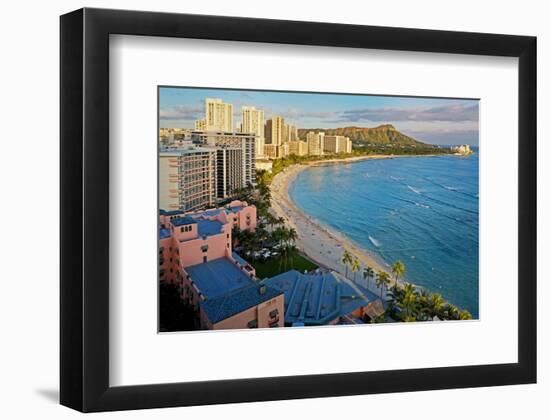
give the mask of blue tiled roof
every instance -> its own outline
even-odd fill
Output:
[[[266,286],[263,295],[260,291],[261,285],[257,283],[254,283],[221,296],[201,302],[201,306],[212,323],[216,323],[221,321],[254,306],[258,305],[264,302],[282,294],[280,290]]]
[[[187,267],[185,269],[197,286],[203,295],[208,298],[213,298],[221,296],[232,291],[254,283],[243,271],[227,258],[221,258],[207,262]]]
[[[165,228],[161,228],[160,231],[160,239],[165,239],[170,237],[171,235],[170,230]]]
[[[194,221],[198,224],[198,232],[199,236],[208,236],[218,234],[222,231],[223,224],[217,220],[199,219]]]
[[[245,207],[241,205],[237,206],[228,208],[228,210],[234,213],[236,213],[240,211]]]
[[[174,226],[180,226],[192,224],[197,223],[194,219],[188,216],[183,216],[185,217],[176,218],[172,219],[171,222]]]
[[[209,210],[205,210],[194,214],[193,216],[197,217],[198,216],[206,216],[210,217],[219,215],[221,211],[220,209],[211,209]]]
[[[346,315],[378,298],[375,294],[340,276],[332,273],[324,274],[302,274],[295,270],[291,270],[264,281],[269,286],[284,292],[285,296],[285,322],[302,322],[308,325],[324,325],[342,315]]]

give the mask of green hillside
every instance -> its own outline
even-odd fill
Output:
[[[385,124],[374,128],[358,127],[327,128],[305,129],[299,129],[298,134],[301,139],[305,140],[307,132],[312,131],[316,132],[321,131],[328,135],[340,135],[348,137],[352,140],[355,145],[369,145],[378,146],[385,145],[417,147],[432,147],[434,146],[419,141],[398,131],[392,124]]]

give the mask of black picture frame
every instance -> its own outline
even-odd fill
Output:
[[[60,144],[61,168],[61,195],[60,364],[60,404],[85,412],[304,398],[532,383],[536,382],[536,37],[518,36],[259,19],[96,9],[85,8],[61,16],[60,46],[61,90]],[[256,42],[514,57],[519,57],[518,140],[519,144],[518,363],[331,374],[111,387],[109,383],[109,34]]]

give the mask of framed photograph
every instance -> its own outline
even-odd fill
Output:
[[[532,383],[536,381],[536,37],[258,19],[94,9],[86,8],[61,16],[61,404],[85,412]]]

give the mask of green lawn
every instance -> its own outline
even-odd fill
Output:
[[[294,269],[300,271],[300,272],[315,270],[318,266],[306,258],[301,255],[296,251],[293,251],[289,254],[286,266],[284,261],[281,261],[281,256],[274,257],[264,262],[256,261],[250,261],[251,265],[256,269],[256,276],[260,279],[268,277],[272,277],[278,274]]]

